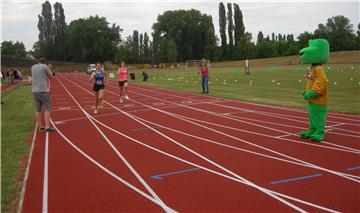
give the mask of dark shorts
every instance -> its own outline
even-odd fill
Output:
[[[33,92],[33,96],[35,103],[35,108],[36,112],[40,112],[41,111],[41,107],[44,106],[45,110],[49,112],[51,111],[51,100],[50,93],[48,92]]]
[[[125,82],[128,82],[128,80],[124,80],[126,81],[118,81],[119,86],[124,86]]]
[[[94,84],[93,89],[96,93],[97,92],[100,90],[105,88],[105,85],[99,84]]]

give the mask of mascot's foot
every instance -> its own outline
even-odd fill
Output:
[[[305,131],[303,132],[297,133],[299,134],[301,138],[306,139],[310,138],[310,136],[314,133],[309,131]]]
[[[310,136],[311,141],[315,142],[319,142],[324,140],[325,137],[323,133],[320,133],[316,132]]]

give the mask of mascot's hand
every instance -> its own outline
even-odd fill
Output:
[[[314,90],[310,90],[310,91],[304,94],[303,95],[304,99],[307,100],[313,98],[315,98],[319,96]]]

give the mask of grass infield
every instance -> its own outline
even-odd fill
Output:
[[[5,103],[1,105],[1,212],[16,212],[18,201],[18,196],[21,189],[20,176],[21,178],[23,165],[25,159],[24,156],[28,154],[30,146],[29,142],[34,123],[33,116],[34,106],[32,97],[31,88],[29,85],[20,85],[2,94],[2,99]]]
[[[209,76],[209,85],[210,95],[239,100],[288,107],[305,108],[306,102],[302,97],[302,93],[305,89],[306,85],[306,79],[305,77],[307,66],[301,65],[297,66],[261,67],[251,67],[251,75],[244,75],[244,67],[222,68],[211,68]],[[360,65],[344,64],[339,65],[325,65],[328,80],[329,94],[329,110],[339,112],[360,114]],[[136,77],[135,83],[183,91],[198,93],[202,92],[201,85],[201,80],[197,69],[192,68],[187,70],[181,69],[171,69],[160,71],[146,70],[149,75],[149,79],[146,83],[141,81],[141,71],[128,71],[135,73]]]

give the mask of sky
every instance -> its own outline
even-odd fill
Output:
[[[268,0],[259,1],[253,0],[245,0],[241,1],[221,1],[225,4],[229,3],[238,3],[243,15],[243,19],[246,31],[252,33],[253,39],[256,39],[258,32],[262,31],[265,36],[275,32],[275,34],[292,34],[296,37],[305,31],[312,32],[316,29],[319,23],[326,24],[328,18],[339,15],[347,17],[354,26],[354,31],[356,31],[360,18],[360,4],[359,0],[328,0],[324,1],[298,0],[276,0],[278,1]],[[50,0],[51,6],[56,2],[60,2],[64,8],[66,21],[68,24],[72,21],[81,18],[85,18],[94,15],[104,16],[110,24],[114,23],[120,26],[123,30],[121,36],[123,39],[132,34],[133,30],[137,30],[141,33],[147,32],[150,36],[152,31],[151,26],[157,21],[157,16],[168,10],[189,9],[195,9],[201,12],[212,16],[216,34],[219,38],[219,25],[218,6],[220,1],[209,0],[205,1],[197,0],[183,0],[179,1],[167,0],[134,0],[132,1],[126,0]],[[31,50],[34,43],[38,40],[37,17],[41,12],[43,0],[1,0],[1,9],[2,13],[1,26],[1,37],[2,41],[20,41],[24,43],[27,50]]]

